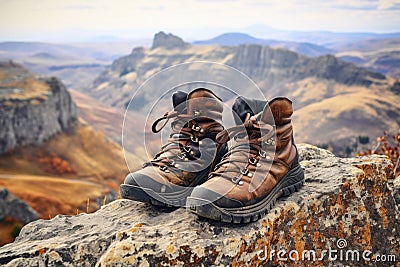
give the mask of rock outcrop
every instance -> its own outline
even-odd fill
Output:
[[[38,219],[38,213],[30,207],[23,201],[12,194],[5,188],[0,187],[0,222],[8,217],[23,224],[26,224],[33,221]]]
[[[270,213],[259,221],[243,225],[223,224],[202,219],[183,209],[169,209],[153,207],[149,205],[127,200],[117,200],[105,206],[94,214],[80,214],[76,216],[57,216],[51,220],[41,220],[31,223],[24,227],[15,242],[0,248],[0,264],[7,266],[211,266],[258,266],[262,265],[331,266],[366,266],[385,266],[380,262],[373,261],[377,255],[385,255],[391,260],[383,264],[395,265],[400,258],[399,192],[400,188],[399,178],[394,179],[393,166],[388,159],[382,156],[374,156],[359,158],[339,158],[327,151],[308,145],[300,145],[299,149],[301,158],[301,164],[305,171],[306,178],[304,188],[285,199],[281,199]]]
[[[69,129],[70,123],[77,119],[77,112],[75,103],[72,100],[70,95],[62,83],[57,78],[37,78],[20,66],[13,63],[1,63],[0,66],[0,139],[0,154],[21,145],[35,144],[39,144],[60,131]]]
[[[297,53],[282,49],[275,49],[270,47],[258,45],[240,45],[232,58],[227,64],[240,70],[256,80],[266,79],[273,83],[279,83],[279,81],[291,80],[292,81],[300,80],[312,76],[321,79],[330,80],[347,85],[356,85],[369,86],[377,81],[385,81],[384,75],[361,68],[348,62],[342,61],[331,55],[326,55],[315,58],[308,58]]]
[[[183,48],[189,46],[189,44],[183,41],[183,39],[170,33],[168,34],[167,34],[162,31],[154,35],[153,43],[151,49],[154,49],[159,47],[163,47],[168,49],[179,48]]]

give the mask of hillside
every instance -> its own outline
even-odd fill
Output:
[[[400,78],[400,38],[391,38],[393,39],[370,40],[362,41],[344,45],[338,46],[338,52],[336,55],[343,60],[347,61],[374,71],[382,73],[393,77]]]
[[[122,144],[122,130],[124,119],[126,119],[125,127],[127,132],[129,133],[129,137],[124,140],[125,145],[124,149],[130,153],[130,156],[134,163],[133,165],[139,167],[139,162],[143,162],[147,159],[145,150],[143,146],[142,133],[137,129],[146,118],[143,114],[129,110],[129,115],[125,117],[125,110],[108,106],[89,96],[80,92],[74,90],[70,90],[71,95],[77,105],[80,118],[87,123],[104,134],[108,138],[118,144]],[[158,151],[160,146],[155,135],[150,134],[147,140],[151,147],[147,147],[152,151]],[[151,132],[151,129],[146,129],[147,132]]]
[[[106,138],[102,132],[94,129],[85,122],[77,117],[77,108],[69,93],[59,80],[52,78],[37,77],[19,65],[11,62],[1,62],[0,67],[0,123],[1,127],[0,136],[0,187],[4,187],[12,194],[24,201],[37,212],[40,218],[48,219],[58,214],[75,214],[82,211],[89,212],[96,210],[105,202],[111,201],[117,197],[118,186],[122,182],[128,171],[125,162],[125,158],[120,146]],[[127,154],[127,160],[137,163],[137,158]],[[5,231],[3,221],[0,221],[1,231]]]
[[[136,48],[128,55],[115,60],[111,66],[95,80],[94,84],[89,90],[90,94],[104,103],[119,108],[124,108],[139,85],[152,75],[163,69],[176,64],[201,60],[223,63],[242,71],[256,82],[268,99],[278,95],[284,95],[294,100],[296,137],[298,141],[322,145],[345,139],[342,143],[344,149],[348,146],[353,146],[353,138],[361,135],[373,137],[380,135],[384,131],[398,131],[400,122],[400,108],[395,104],[400,102],[399,89],[395,79],[358,67],[353,64],[342,61],[333,56],[323,56],[315,58],[310,58],[287,50],[258,45],[241,45],[236,47],[206,46],[197,46],[192,45],[178,48],[168,48],[160,46],[154,49]],[[136,111],[143,111],[151,101],[152,97],[167,89],[160,86],[155,86],[136,96],[133,105]],[[166,77],[165,84],[169,84],[175,77]]]

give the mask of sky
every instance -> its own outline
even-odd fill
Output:
[[[0,0],[0,41],[48,41],[59,42],[101,40],[130,40],[152,38],[155,32],[162,30],[176,34],[187,40],[196,40],[210,38],[220,33],[233,31],[257,34],[267,27],[285,30],[308,31],[363,32],[400,32],[400,0],[294,0],[199,0],[165,1],[135,0]]]

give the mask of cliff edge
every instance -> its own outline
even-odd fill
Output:
[[[12,62],[0,62],[0,154],[11,150],[21,145],[40,144],[62,130],[67,130],[72,122],[77,120],[77,111],[76,106],[66,88],[57,78],[44,78],[36,77],[21,66]]]

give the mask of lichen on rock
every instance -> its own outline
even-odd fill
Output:
[[[373,156],[358,158],[338,158],[328,151],[308,145],[300,145],[299,149],[301,164],[305,172],[305,184],[301,190],[284,199],[280,199],[274,209],[262,219],[256,222],[242,225],[225,224],[200,218],[184,209],[167,209],[127,200],[119,200],[112,202],[93,214],[80,214],[76,216],[57,216],[51,220],[41,220],[31,223],[24,227],[15,242],[0,248],[0,264],[7,266],[77,266],[248,266],[274,265],[319,266],[339,266],[343,265],[356,266],[382,266],[381,262],[368,261],[362,258],[363,251],[371,251],[371,258],[375,255],[394,255],[400,261],[399,212],[399,181],[393,177],[393,166],[389,160],[382,156]],[[337,260],[331,260],[326,256],[320,260],[324,250],[337,250]],[[358,251],[360,259],[356,261],[344,257],[348,251]],[[277,258],[277,254],[281,249],[288,253],[281,256],[287,260]],[[299,255],[299,261],[290,260],[289,251],[294,259]],[[309,250],[316,250],[315,259],[313,254]],[[304,253],[309,257],[301,258]],[[388,262],[389,266],[397,262]]]

